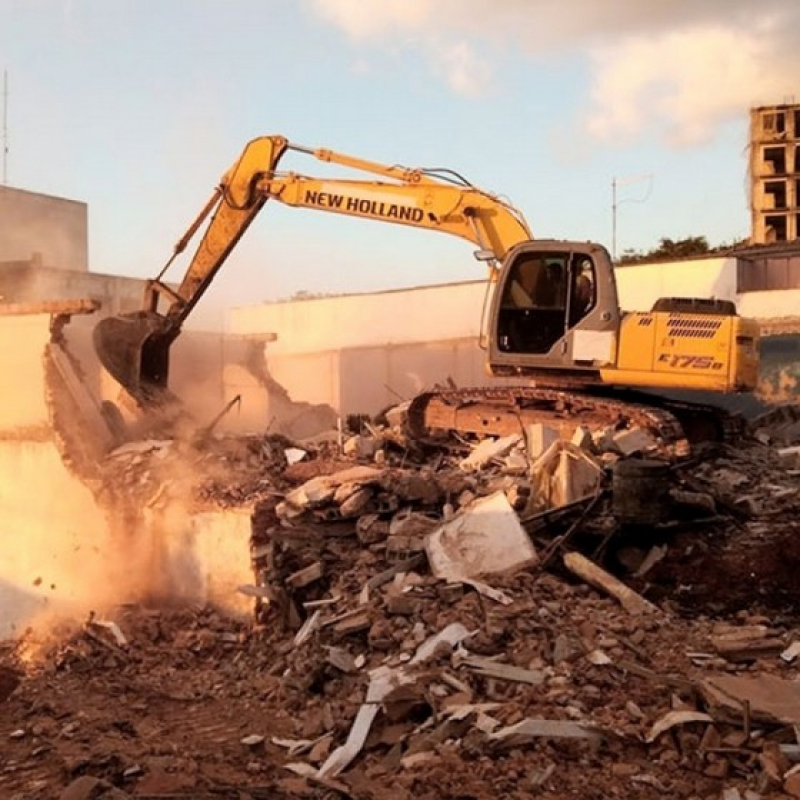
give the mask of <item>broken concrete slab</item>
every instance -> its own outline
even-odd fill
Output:
[[[287,493],[284,499],[287,504],[295,509],[301,510],[318,507],[332,500],[338,488],[344,484],[352,484],[356,487],[376,481],[381,477],[383,471],[371,467],[357,466],[328,475],[320,476],[313,478]]]
[[[507,455],[522,439],[521,434],[514,434],[496,439],[488,438],[479,443],[470,454],[458,463],[461,470],[470,471],[481,469],[493,460]]]
[[[594,742],[600,742],[609,735],[594,726],[571,721],[528,718],[519,722],[496,731],[488,736],[488,740],[492,743],[511,748],[517,747],[541,739],[576,739]]]
[[[289,575],[285,582],[287,586],[293,589],[297,589],[305,587],[322,578],[324,571],[324,565],[319,561],[317,561]]]
[[[477,499],[431,533],[426,538],[426,551],[431,570],[436,577],[452,581],[522,570],[537,563],[538,559],[535,549],[512,506],[503,492],[497,492],[489,496]]]
[[[701,681],[700,690],[710,711],[717,717],[735,722],[740,722],[747,718],[757,722],[787,725],[800,725],[800,681],[785,679],[766,673],[750,677],[727,675],[717,675]]]
[[[534,686],[542,685],[546,679],[546,675],[543,671],[526,669],[479,656],[469,655],[460,661],[460,665],[466,667],[472,672],[480,676],[515,683],[522,683]]]
[[[639,453],[646,453],[657,448],[657,443],[654,437],[646,430],[639,428],[633,428],[626,430],[617,432],[613,437],[613,442],[616,449],[624,456],[630,456]]]
[[[717,653],[728,661],[737,662],[750,662],[760,658],[773,656],[782,653],[785,648],[785,641],[775,633],[764,626],[744,626],[712,635],[711,643]]]
[[[541,457],[553,444],[560,440],[559,432],[555,429],[542,423],[535,423],[526,426],[524,430],[526,447],[528,455],[529,461],[532,462]]]
[[[604,473],[602,467],[585,451],[571,443],[559,440],[553,443],[543,455],[532,464],[530,476],[531,486],[531,502],[525,514],[535,511],[565,506],[584,498],[595,494],[603,479]]]
[[[410,663],[415,664],[423,663],[435,655],[444,646],[451,650],[471,636],[470,632],[462,623],[452,623],[436,634],[430,637],[420,644]]]
[[[317,773],[319,777],[335,777],[350,765],[364,746],[373,722],[378,713],[380,706],[378,702],[366,702],[360,707],[352,726],[345,744],[334,750],[319,769]]]

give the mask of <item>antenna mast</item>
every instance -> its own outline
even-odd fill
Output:
[[[8,69],[3,70],[3,184],[8,184]]]
[[[7,167],[9,147],[8,140],[8,128],[7,124],[8,118],[8,71],[4,69],[3,82],[3,114],[2,129],[3,151],[3,184],[7,185]]]

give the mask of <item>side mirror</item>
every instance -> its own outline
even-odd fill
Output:
[[[482,249],[474,252],[474,257],[479,261],[485,262],[492,261],[496,259],[495,253],[492,250]]]

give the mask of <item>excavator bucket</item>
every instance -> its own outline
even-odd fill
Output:
[[[101,319],[93,330],[93,343],[100,362],[118,383],[137,399],[146,398],[154,390],[166,388],[169,370],[169,349],[177,334],[172,325],[163,316],[153,312],[135,312]]]

